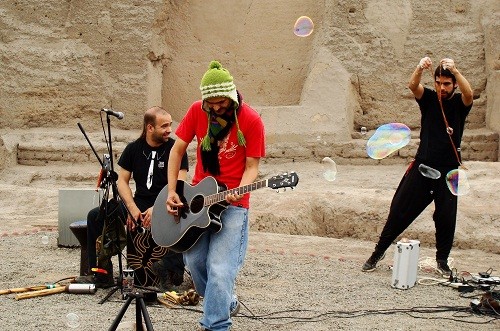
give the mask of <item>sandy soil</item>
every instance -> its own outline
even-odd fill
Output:
[[[370,166],[338,165],[337,180],[330,182],[323,179],[320,162],[299,162],[281,163],[268,161],[262,165],[262,177],[266,178],[285,171],[296,171],[300,178],[297,188],[276,194],[269,188],[252,192],[252,229],[247,260],[238,280],[238,292],[244,306],[239,316],[234,319],[234,330],[348,330],[430,330],[465,329],[490,330],[500,328],[500,324],[489,317],[472,314],[468,310],[471,300],[482,295],[482,290],[462,295],[455,289],[439,285],[418,284],[407,291],[391,288],[393,248],[374,273],[362,273],[359,268],[370,254],[385,217],[395,188],[406,165]],[[2,266],[0,274],[0,289],[39,285],[78,275],[80,249],[57,247],[57,190],[66,187],[94,187],[93,168],[67,169],[62,175],[57,167],[18,167],[5,170],[1,175],[0,198],[2,209],[0,225]],[[467,164],[471,193],[460,198],[457,246],[452,252],[452,264],[460,272],[478,273],[493,268],[493,274],[499,275],[500,263],[498,218],[500,209],[496,201],[500,165],[496,163],[471,162]],[[0,313],[3,330],[68,330],[66,314],[73,313],[79,315],[79,330],[108,329],[124,304],[117,292],[104,305],[98,303],[109,291],[99,289],[95,295],[61,293],[49,296],[20,300],[15,300],[14,294],[0,296]],[[201,306],[174,310],[158,305],[147,305],[156,330],[195,330]],[[430,206],[404,235],[421,241],[421,267],[418,278],[439,278],[433,269],[433,233]],[[132,321],[135,317],[135,308],[132,304],[121,321]],[[48,245],[42,241],[43,235],[49,237]]]

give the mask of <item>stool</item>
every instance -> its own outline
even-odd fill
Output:
[[[79,220],[81,221],[76,221],[70,224],[69,228],[75,236],[79,242],[81,247],[80,268],[80,276],[87,275],[89,272],[88,251],[87,244],[87,220]]]

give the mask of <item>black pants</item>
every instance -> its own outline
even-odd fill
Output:
[[[446,182],[446,174],[454,168],[450,167],[440,168],[434,168],[442,173],[440,179],[431,179],[423,176],[418,169],[420,161],[415,161],[410,164],[397,189],[391,203],[389,215],[376,246],[376,250],[385,251],[392,243],[421,213],[432,201],[434,201],[435,209],[433,216],[434,223],[436,231],[435,235],[436,243],[436,260],[447,260],[451,250],[453,243],[456,224],[457,206],[457,196],[453,195],[448,188]]]
[[[96,241],[98,237],[102,234],[104,226],[106,216],[103,210],[104,209],[103,205],[107,202],[102,201],[101,206],[92,209],[88,212],[87,219],[87,239],[88,255],[89,269],[97,267],[97,260]],[[122,203],[120,203],[118,210],[113,212],[119,213],[121,219],[125,226],[127,212]],[[112,273],[112,269],[107,271]],[[90,269],[87,274],[91,274]]]
[[[102,202],[100,207],[96,207],[89,211],[87,217],[87,239],[88,255],[89,269],[97,267],[97,260],[96,241],[103,231],[105,219],[105,213],[101,212]],[[170,270],[182,274],[184,269],[184,265],[182,253],[169,252],[161,259],[164,261],[164,265]],[[125,226],[128,212],[122,203],[119,203],[119,209],[115,212],[118,212]],[[136,201],[138,208],[142,211],[147,210],[150,206],[141,201]],[[90,270],[88,270],[87,274],[91,274]],[[112,269],[107,271],[112,273]]]

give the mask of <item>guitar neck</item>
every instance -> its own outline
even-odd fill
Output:
[[[250,184],[231,189],[223,191],[219,193],[209,195],[204,197],[204,206],[209,206],[222,201],[225,201],[228,194],[233,194],[242,195],[261,188],[267,187],[268,183],[267,179],[259,181]]]

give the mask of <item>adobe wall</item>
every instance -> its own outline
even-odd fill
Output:
[[[498,0],[461,0],[444,3],[432,0],[355,0],[319,1],[261,0],[249,1],[219,0],[215,6],[213,1],[147,0],[142,1],[122,0],[39,1],[18,0],[0,2],[0,72],[3,83],[0,87],[0,129],[76,128],[79,121],[87,130],[98,130],[101,124],[98,115],[101,108],[110,107],[125,113],[125,119],[112,124],[122,129],[137,129],[145,109],[152,105],[164,105],[178,121],[190,103],[199,97],[199,81],[210,60],[218,59],[230,70],[240,91],[248,102],[263,115],[270,143],[302,138],[313,139],[319,135],[329,136],[332,141],[348,141],[361,126],[372,130],[387,122],[403,122],[418,131],[418,109],[406,85],[410,74],[421,57],[429,55],[435,62],[444,57],[454,57],[458,67],[472,84],[476,101],[468,125],[469,129],[483,128],[500,132],[500,4]],[[292,33],[294,20],[303,14],[312,17],[316,29],[310,37],[300,38]],[[433,83],[429,74],[424,83]]]

